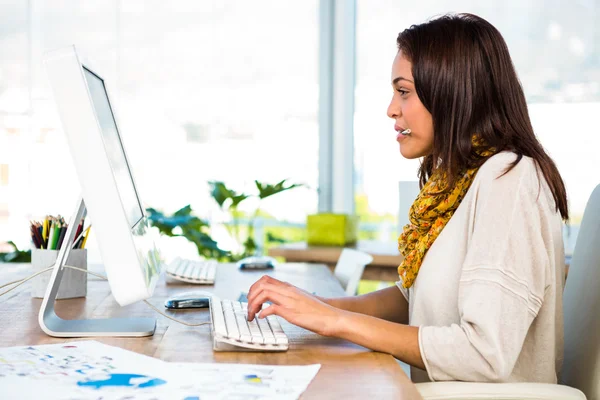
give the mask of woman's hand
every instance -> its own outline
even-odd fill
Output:
[[[248,295],[248,321],[252,321],[255,317],[262,318],[271,315],[276,315],[281,317],[293,324],[325,336],[334,336],[340,318],[343,311],[327,304],[317,297],[292,285],[266,275],[251,286]],[[262,304],[269,301],[273,304],[262,310]]]

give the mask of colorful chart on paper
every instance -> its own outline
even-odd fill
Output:
[[[124,400],[153,399],[179,399],[184,400],[209,399],[297,399],[305,390],[318,371],[321,365],[297,366],[270,366],[231,364],[170,363],[94,341],[82,341],[61,344],[0,348],[0,399],[51,399],[64,400],[87,399],[101,400],[114,399]]]

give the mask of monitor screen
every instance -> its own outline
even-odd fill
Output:
[[[143,211],[136,191],[131,173],[109,101],[103,80],[84,67],[85,76],[97,118],[99,122],[106,150],[126,216],[130,227],[133,228],[143,217]]]

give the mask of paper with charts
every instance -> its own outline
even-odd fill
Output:
[[[234,364],[171,363],[94,341],[79,341],[59,344],[0,348],[0,399],[36,399],[77,400],[81,399],[156,400],[164,399],[189,400],[212,399],[297,399],[306,389],[319,370],[320,365],[295,366],[277,366]]]

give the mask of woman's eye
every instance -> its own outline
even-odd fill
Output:
[[[397,89],[397,92],[399,92],[401,96],[404,96],[409,92],[403,89]]]

